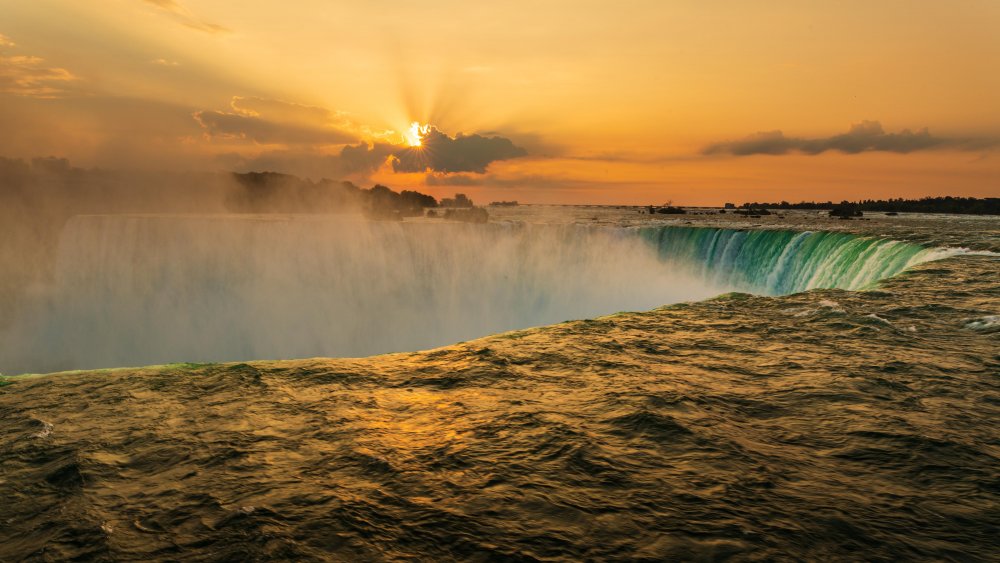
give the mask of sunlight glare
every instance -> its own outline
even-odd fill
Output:
[[[418,147],[422,146],[422,139],[430,131],[430,126],[426,124],[422,124],[414,120],[410,125],[409,129],[403,134],[408,145],[412,147]]]

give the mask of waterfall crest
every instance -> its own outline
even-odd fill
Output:
[[[957,251],[946,249],[929,248],[906,242],[831,232],[801,232],[774,230],[742,230],[698,227],[658,227],[638,229],[640,236],[656,249],[662,260],[683,264],[689,271],[716,285],[744,291],[769,295],[781,295],[819,288],[862,289],[920,263],[945,257]]]

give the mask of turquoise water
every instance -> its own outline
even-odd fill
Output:
[[[769,295],[781,295],[819,288],[863,289],[884,278],[892,276],[913,265],[950,255],[954,252],[910,243],[834,232],[799,232],[779,230],[740,230],[702,227],[641,227],[638,234],[656,249],[662,260],[669,262],[685,262],[706,281],[751,292]]]

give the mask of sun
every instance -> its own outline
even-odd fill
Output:
[[[410,126],[404,134],[404,138],[407,144],[412,147],[418,147],[422,146],[422,139],[430,130],[430,125],[424,124],[415,121],[410,124]]]

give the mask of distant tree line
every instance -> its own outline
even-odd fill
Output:
[[[828,202],[807,202],[791,203],[784,201],[777,203],[745,203],[740,207],[755,209],[804,209],[808,210],[849,209],[861,211],[962,214],[983,215],[1000,215],[1000,198],[946,197],[927,197],[919,199],[906,199],[900,198],[884,200],[869,199],[852,202],[846,200],[839,203]]]
[[[239,189],[229,193],[226,199],[226,207],[233,212],[270,213],[331,213],[355,210],[361,210],[378,217],[395,216],[418,216],[423,214],[425,208],[438,207],[438,202],[432,196],[407,190],[398,193],[383,185],[376,185],[369,189],[363,189],[348,181],[336,181],[327,179],[313,181],[290,175],[271,172],[252,172],[248,173],[234,173],[232,177]]]

